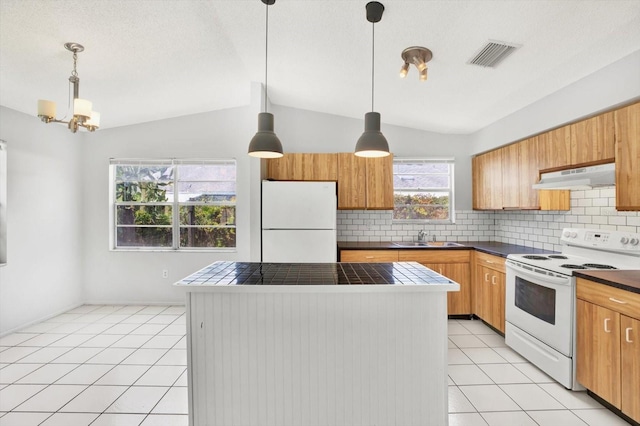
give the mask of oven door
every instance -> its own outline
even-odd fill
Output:
[[[573,278],[569,276],[560,276],[556,274],[552,276],[537,272],[517,262],[506,260],[506,321],[512,324],[568,357],[572,357],[573,347],[573,327],[574,293]]]

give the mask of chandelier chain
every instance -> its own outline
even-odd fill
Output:
[[[72,76],[77,77],[78,75],[76,68],[77,66],[77,53],[75,50],[73,53],[73,67]]]

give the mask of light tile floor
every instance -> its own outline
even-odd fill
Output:
[[[462,320],[449,320],[449,422],[450,426],[591,426],[604,426],[629,425],[625,421],[613,414],[584,392],[573,392],[564,388],[505,345],[504,339],[480,321]]]
[[[0,339],[0,426],[103,425],[176,426],[187,425],[187,397],[185,319],[183,306],[109,306],[85,305]],[[480,321],[449,320],[449,421],[451,426],[504,426],[623,425],[627,424],[583,392],[573,392],[566,390],[506,346],[503,339]]]

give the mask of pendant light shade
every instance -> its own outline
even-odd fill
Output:
[[[281,142],[274,132],[274,117],[272,113],[263,112],[258,115],[258,130],[254,137],[251,140],[248,152],[250,156],[261,158],[278,158],[283,156],[283,150]]]
[[[265,44],[265,85],[264,108],[264,112],[259,113],[258,118],[258,131],[249,143],[248,154],[253,157],[262,158],[278,158],[283,157],[283,150],[281,142],[274,132],[274,118],[273,114],[267,112],[268,92],[268,34],[268,16],[269,6],[274,4],[276,0],[261,0],[266,6]]]
[[[389,146],[386,139],[380,130],[380,114],[376,112],[370,112],[365,114],[365,130],[358,140],[356,146],[355,155],[363,157],[383,157],[389,155]]]
[[[380,130],[380,124],[381,120],[379,112],[373,112],[374,108],[374,81],[375,35],[375,23],[380,21],[385,7],[379,2],[373,1],[366,4],[366,19],[372,23],[372,85],[372,89],[371,97],[372,103],[371,107],[372,111],[365,114],[365,128],[363,133],[358,140],[355,149],[355,155],[361,157],[384,157],[390,155],[388,142]]]

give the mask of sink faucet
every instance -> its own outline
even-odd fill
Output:
[[[418,233],[417,240],[418,242],[422,242],[424,240],[425,234],[424,230],[420,230]]]

